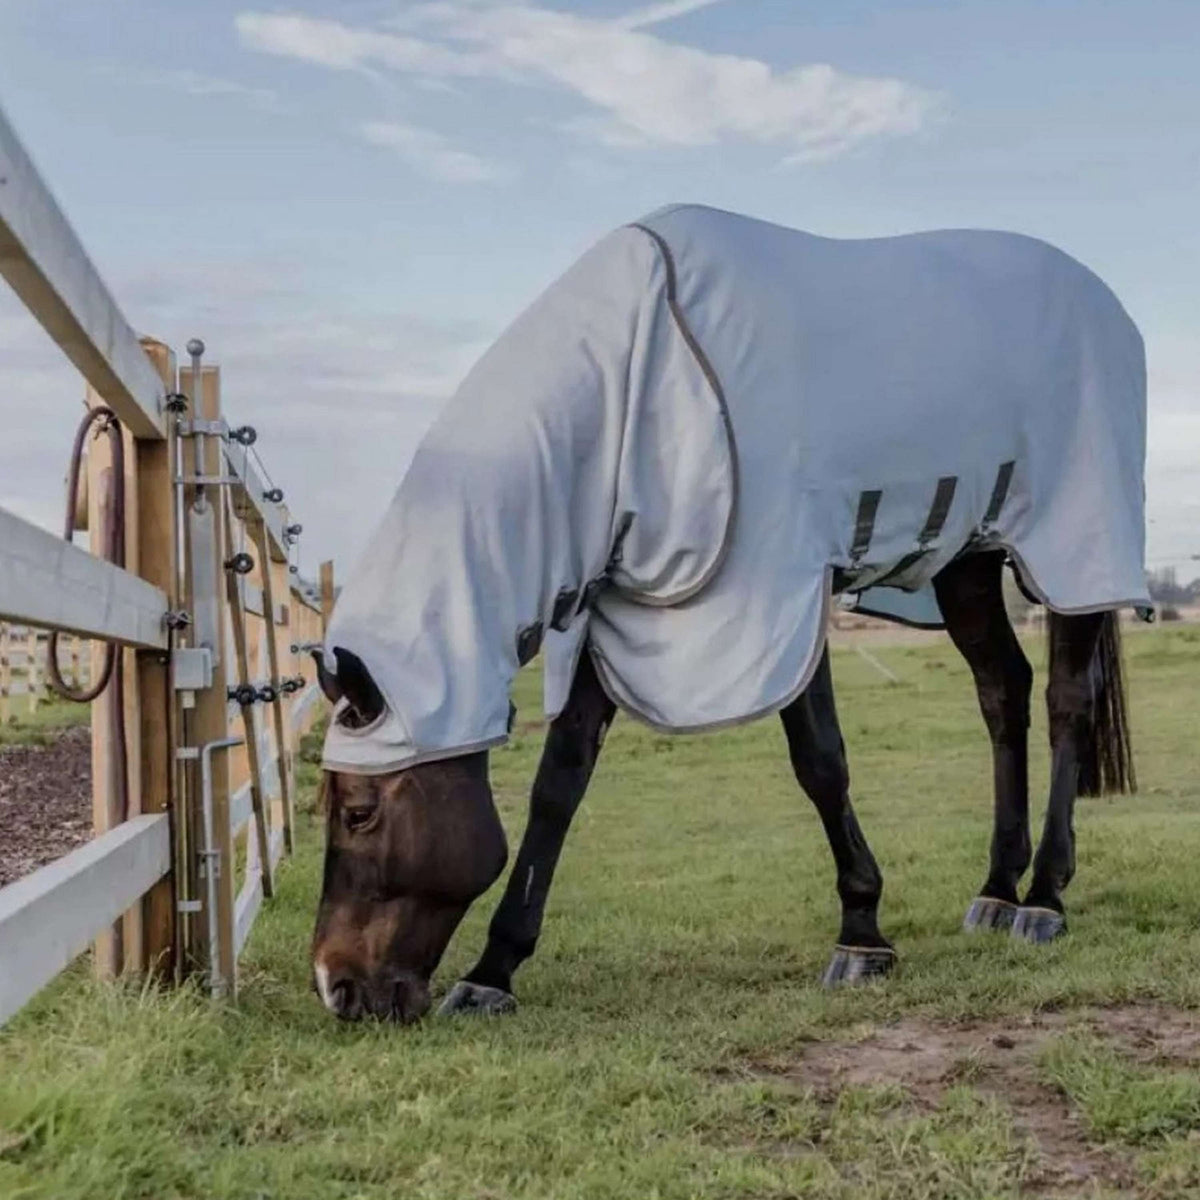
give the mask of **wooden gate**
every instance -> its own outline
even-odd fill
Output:
[[[151,971],[168,980],[199,975],[216,995],[237,994],[237,955],[264,900],[272,894],[277,866],[294,845],[294,760],[299,738],[320,714],[319,690],[302,652],[323,637],[322,605],[316,591],[300,581],[291,562],[300,530],[257,456],[253,429],[229,425],[222,417],[219,370],[202,364],[203,345],[188,344],[189,364],[179,371],[167,345],[136,337],[0,112],[0,273],[88,383],[87,402],[119,426],[123,462],[119,471],[107,437],[88,441],[85,514],[91,552],[0,509],[0,623],[93,639],[90,678],[101,679],[106,645],[117,646],[113,683],[92,704],[93,841],[0,890],[0,1022],[6,1019],[91,943],[99,972]],[[124,564],[102,558],[114,522],[123,518]],[[15,651],[3,647],[0,680],[12,695]]]

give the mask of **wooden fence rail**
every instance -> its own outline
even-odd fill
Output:
[[[40,696],[46,643],[31,627],[92,639],[87,677],[99,680],[106,644],[114,644],[125,686],[110,687],[91,704],[93,841],[0,890],[0,1023],[8,1018],[90,943],[101,975],[150,970],[170,980],[199,973],[215,994],[237,995],[237,959],[257,913],[273,893],[276,869],[295,841],[295,759],[300,737],[321,714],[320,694],[301,648],[323,640],[327,608],[290,563],[299,527],[255,460],[253,430],[228,425],[222,415],[219,371],[202,363],[203,345],[189,343],[190,366],[179,369],[169,347],[134,335],[8,124],[0,113],[0,272],[88,383],[87,404],[115,412],[123,441],[124,476],[119,478],[108,438],[89,440],[85,478],[87,551],[0,509],[0,719],[7,720],[11,696]],[[123,511],[125,565],[103,560],[106,531]],[[332,567],[322,568],[323,591],[332,592]]]

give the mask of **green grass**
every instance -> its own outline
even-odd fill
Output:
[[[620,719],[563,855],[540,950],[518,977],[521,1011],[498,1022],[429,1020],[415,1029],[338,1025],[308,991],[307,946],[320,876],[320,833],[313,817],[250,941],[237,1008],[212,1006],[190,990],[172,994],[93,984],[80,964],[0,1033],[0,1196],[29,1198],[534,1197],[1011,1197],[1037,1182],[1031,1147],[1004,1097],[988,1093],[970,1061],[932,1103],[918,1103],[900,1082],[821,1093],[794,1066],[814,1039],[859,1039],[873,1026],[902,1016],[934,1023],[1146,1000],[1200,1009],[1200,927],[1196,889],[1200,804],[1195,745],[1200,677],[1200,630],[1161,628],[1127,639],[1142,794],[1080,803],[1078,876],[1069,893],[1071,936],[1041,950],[958,933],[959,918],[985,873],[990,814],[990,757],[966,669],[944,640],[871,648],[903,681],[892,686],[850,651],[833,660],[857,806],[887,880],[881,920],[902,954],[902,974],[885,985],[827,995],[816,986],[838,926],[831,865],[816,816],[793,782],[775,719],[716,736],[668,738]],[[1085,1137],[1127,1158],[1150,1196],[1196,1195],[1200,1184],[1200,1101],[1193,1071],[1132,1061],[1120,1048],[1071,1032],[1047,1047],[1039,1067],[1046,1091],[1078,1109]],[[519,681],[520,737],[493,757],[493,784],[515,848],[539,748],[537,680]],[[480,950],[495,892],[477,905],[453,943],[437,980],[445,988]],[[1034,796],[1045,792],[1044,717],[1036,707]]]
[[[89,706],[55,698],[42,701],[32,714],[27,711],[27,697],[20,696],[10,699],[11,714],[8,723],[0,723],[0,745],[47,745],[64,729],[89,723]]]

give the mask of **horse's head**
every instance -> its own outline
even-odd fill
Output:
[[[429,980],[466,910],[502,872],[507,854],[505,836],[494,807],[487,777],[487,754],[479,753],[376,775],[325,772],[327,839],[323,884],[313,944],[314,983],[328,1009],[348,1020],[370,1015],[407,1022],[420,1018],[429,1008]],[[346,701],[336,718],[353,727],[365,727],[382,714],[385,701],[360,659],[339,650],[336,675],[328,672],[317,657],[321,686],[331,701]]]

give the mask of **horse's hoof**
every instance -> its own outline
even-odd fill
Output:
[[[1018,909],[1013,903],[989,897],[980,896],[974,899],[968,909],[963,921],[963,929],[968,932],[983,931],[1007,931],[1013,927]]]
[[[1023,906],[1017,909],[1011,932],[1012,938],[1035,944],[1044,944],[1052,941],[1066,933],[1067,929],[1065,917],[1055,910],[1041,907]]]
[[[897,962],[895,951],[885,947],[852,947],[838,945],[821,982],[825,988],[856,985],[884,977],[892,972]]]
[[[438,1010],[438,1016],[469,1014],[497,1016],[515,1011],[517,1007],[516,998],[510,993],[501,989],[460,980],[446,996]]]

